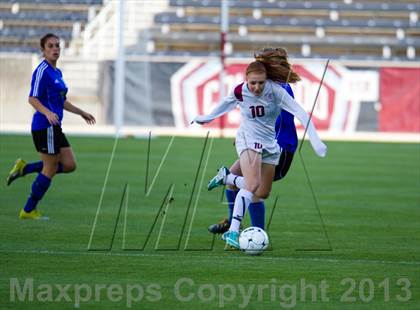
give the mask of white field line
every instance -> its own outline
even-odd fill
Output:
[[[159,165],[154,176],[152,181],[147,190],[145,197],[149,197],[150,194],[153,188],[155,182],[165,161],[168,154],[170,150],[174,140],[175,136],[172,136],[170,141],[163,156]]]
[[[163,212],[163,216],[158,234],[154,249],[157,250],[161,237],[163,230],[164,224],[165,224],[168,212],[168,210],[170,203],[171,197],[173,197],[173,194],[175,186],[174,184],[171,184],[170,189],[164,203],[165,203],[165,208]]]
[[[124,221],[123,228],[123,237],[122,248],[125,249],[126,240],[126,236],[127,218],[128,211],[129,197],[129,189],[130,187],[128,183],[127,185],[126,192],[126,196],[124,197],[125,203]]]
[[[99,201],[95,216],[90,235],[88,245],[88,249],[90,249],[93,238],[94,232],[95,231],[98,218],[102,203],[103,198],[107,184],[108,179],[112,164],[114,156],[118,141],[118,137],[116,137],[113,147],[112,151],[107,170]]]
[[[297,262],[311,262],[334,263],[341,264],[345,263],[364,264],[399,265],[416,266],[420,266],[420,261],[399,261],[379,260],[357,259],[338,259],[322,257],[310,257],[274,256],[269,256],[268,255],[257,257],[246,256],[245,253],[243,256],[231,255],[232,256],[210,255],[209,255],[208,251],[206,255],[189,255],[185,254],[179,255],[180,259],[184,257],[193,259],[196,258],[202,261],[207,261],[214,262],[215,259],[236,261],[241,260],[261,260],[274,261]],[[165,254],[142,253],[140,252],[124,252],[102,251],[67,251],[45,250],[26,250],[0,249],[0,254],[32,254],[58,256],[103,256],[126,257],[166,257],[177,256],[178,255]],[[173,251],[175,254],[177,251]]]
[[[195,217],[198,204],[203,186],[204,177],[207,170],[207,168],[212,149],[213,142],[213,138],[209,138],[209,145],[205,162],[204,167],[201,172],[201,177],[200,184],[198,188],[198,192],[195,201],[189,227],[187,234],[185,243],[184,250],[187,249],[190,238],[192,227]]]

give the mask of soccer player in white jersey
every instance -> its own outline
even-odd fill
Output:
[[[207,186],[209,191],[221,185],[226,185],[225,192],[228,210],[228,217],[215,224],[209,225],[208,231],[214,234],[222,234],[228,231],[232,218],[233,209],[236,196],[239,190],[244,187],[244,183],[239,160],[236,160],[230,169],[223,166],[219,169],[217,175],[211,179]],[[279,161],[276,166],[273,182],[283,180],[286,176],[291,166],[298,143],[296,128],[294,120],[294,116],[285,110],[282,110],[276,120],[275,129],[277,142],[279,145],[281,154]],[[279,47],[275,48],[271,47],[266,47],[254,53],[255,59],[261,62],[266,63],[270,66],[282,67],[289,72],[288,83],[279,83],[279,87],[283,87],[293,99],[294,93],[289,83],[295,83],[301,80],[299,76],[295,73],[291,72],[291,65],[288,60],[287,51],[283,48]],[[265,230],[265,206],[264,199],[258,197],[256,192],[256,197],[260,198],[249,205],[248,210],[252,226],[255,226]],[[242,101],[242,88],[239,84],[235,89],[234,94],[239,101]],[[235,178],[229,177],[234,182],[226,184],[227,174],[233,174]]]
[[[259,61],[254,61],[247,66],[246,73],[246,83],[242,83],[242,101],[238,100],[233,92],[228,96],[207,115],[196,116],[193,121],[199,124],[207,123],[234,109],[238,104],[242,118],[242,122],[237,132],[235,144],[243,176],[244,186],[237,194],[234,205],[232,221],[228,231],[222,237],[230,247],[239,248],[239,227],[248,206],[258,197],[267,198],[270,192],[275,171],[275,167],[279,160],[280,150],[276,140],[275,127],[276,119],[283,108],[298,118],[302,125],[307,126],[308,133],[312,147],[318,156],[325,157],[327,150],[326,145],[320,140],[314,127],[307,114],[293,98],[288,95],[286,90],[278,86],[278,82],[285,83],[290,75],[295,73],[281,67],[265,64]],[[226,182],[230,183],[228,174]]]

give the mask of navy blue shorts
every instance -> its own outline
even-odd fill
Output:
[[[62,131],[61,127],[55,125],[44,129],[32,131],[32,136],[35,147],[38,152],[46,154],[55,155],[60,153],[60,149],[66,147],[71,147],[65,135]]]
[[[287,151],[283,149],[281,152],[279,162],[277,166],[276,164],[275,170],[275,174],[273,180],[274,181],[280,180],[281,179],[285,177],[291,165],[293,159],[294,153],[294,152]]]

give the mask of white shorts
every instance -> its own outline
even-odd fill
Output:
[[[279,163],[280,155],[280,148],[275,140],[269,144],[261,142],[256,141],[251,138],[245,139],[244,135],[237,135],[235,142],[236,152],[237,150],[238,158],[246,148],[262,154],[262,163],[276,165]]]

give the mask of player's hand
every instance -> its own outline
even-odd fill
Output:
[[[316,153],[321,157],[325,157],[327,153],[327,146],[323,143],[321,141],[321,145],[317,148]]]
[[[51,125],[58,125],[59,123],[59,118],[57,114],[50,111],[47,111],[45,114],[46,117],[48,121]]]
[[[96,122],[96,118],[95,120],[94,116],[89,113],[85,112],[84,111],[81,115],[81,116],[86,122],[87,123],[90,125],[94,125]]]
[[[199,115],[195,117],[191,122],[191,124],[196,123],[202,125],[209,122],[206,118],[205,116]]]

